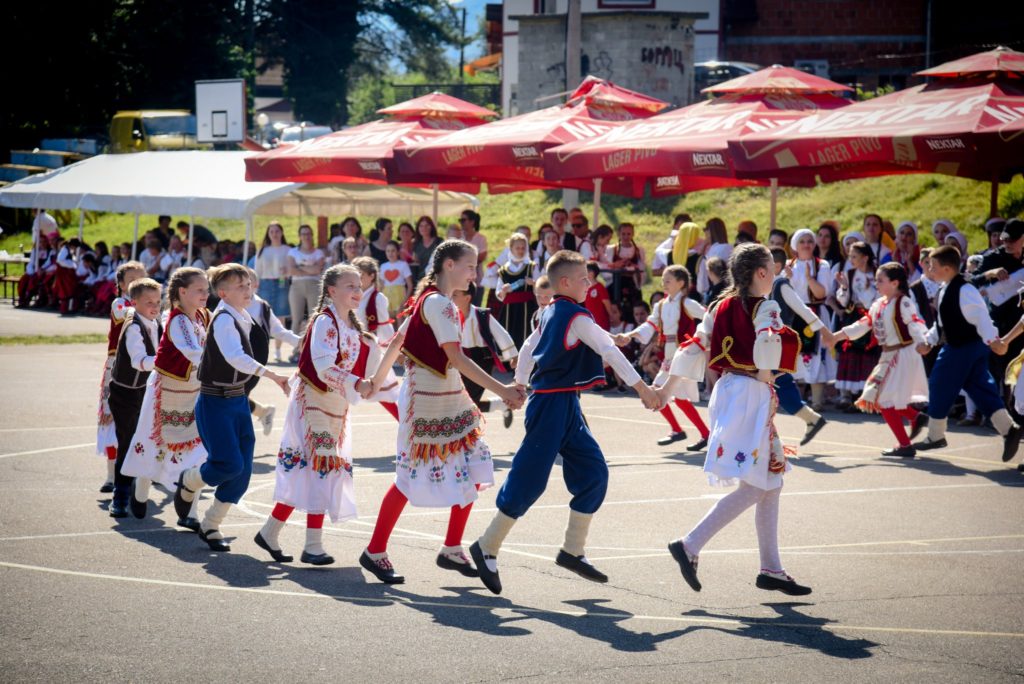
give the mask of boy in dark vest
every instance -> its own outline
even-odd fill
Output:
[[[784,250],[777,248],[771,250],[776,274],[770,298],[780,305],[782,323],[795,330],[801,327],[795,320],[799,317],[811,332],[820,332],[826,344],[831,341],[831,332],[825,328],[823,322],[803,301],[792,287],[788,278],[784,272],[788,258]],[[780,407],[790,414],[800,418],[806,423],[805,434],[799,444],[804,445],[814,438],[827,422],[823,417],[808,406],[803,400],[791,373],[782,373],[776,377],[775,386]]]
[[[928,332],[927,343],[917,348],[923,356],[943,342],[929,377],[928,435],[925,439],[912,445],[918,450],[928,450],[948,447],[945,437],[947,417],[958,394],[962,388],[1004,439],[1003,462],[1012,460],[1019,447],[1021,428],[1013,420],[1004,405],[999,389],[989,369],[989,354],[1005,355],[1007,349],[989,315],[985,301],[974,286],[966,282],[959,270],[961,259],[959,251],[950,246],[940,246],[930,254],[930,278],[942,284],[937,297],[938,311],[935,324]]]
[[[476,285],[471,283],[466,291],[456,291],[452,298],[463,319],[461,345],[466,355],[490,375],[496,367],[501,373],[506,371],[505,364],[511,362],[514,369],[518,352],[510,334],[500,323],[489,308],[475,306],[471,303],[476,294]],[[463,379],[467,392],[481,412],[490,412],[493,400],[482,400],[484,388],[465,377]],[[511,409],[505,406],[503,412],[503,423],[506,428],[511,426],[513,415]]]
[[[111,517],[120,518],[126,517],[133,478],[123,475],[121,470],[141,412],[147,382],[154,365],[157,349],[162,333],[159,317],[161,294],[161,285],[150,278],[142,278],[133,282],[127,293],[134,306],[125,320],[118,341],[112,368],[108,403],[114,421],[118,447],[115,467],[113,496],[109,511]]]
[[[582,415],[578,393],[605,381],[604,365],[608,363],[623,381],[635,388],[647,409],[661,408],[656,392],[643,382],[608,334],[598,326],[583,304],[590,284],[584,258],[578,253],[562,249],[550,259],[547,274],[555,292],[553,303],[542,311],[540,325],[527,340],[515,373],[517,385],[532,384],[533,392],[526,409],[526,435],[513,460],[512,467],[496,498],[498,511],[484,535],[470,547],[471,554],[484,585],[497,595],[502,589],[497,568],[497,556],[503,541],[515,523],[542,496],[557,454],[563,459],[563,477],[572,496],[564,544],[555,563],[592,581],[606,582],[608,578],[585,559],[584,545],[592,517],[602,503],[607,489],[608,469],[602,453]]]
[[[200,524],[199,536],[214,551],[230,551],[219,528],[231,505],[238,502],[247,489],[251,475],[255,437],[245,390],[246,383],[254,376],[269,378],[288,394],[287,378],[268,369],[254,359],[250,336],[254,321],[246,311],[252,300],[252,286],[247,269],[242,264],[228,263],[209,270],[211,288],[221,301],[212,314],[209,332],[198,371],[201,387],[195,410],[198,431],[209,455],[204,465],[183,471],[179,477],[174,503],[179,518],[187,518],[194,497],[205,485],[216,488],[214,501]]]

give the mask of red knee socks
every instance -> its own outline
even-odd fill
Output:
[[[400,422],[399,412],[396,404],[392,402],[380,402],[380,405],[390,414],[397,420]]]
[[[892,408],[881,408],[881,414],[886,423],[897,439],[899,446],[905,447],[910,445],[910,441],[902,421],[902,412]]]
[[[407,502],[407,497],[393,484],[382,500],[373,534],[367,548],[368,552],[374,554],[386,552],[388,540]]]
[[[709,435],[709,430],[694,406],[688,400],[675,399],[675,403],[680,409],[686,417],[694,426],[698,431],[703,439],[707,439]]]
[[[464,532],[473,504],[471,503],[463,507],[453,506],[451,509],[448,527],[444,543],[444,546],[453,547],[461,545]],[[479,491],[479,485],[475,486]]]
[[[915,422],[920,412],[910,407],[906,408],[902,409],[899,412],[900,417],[912,424]]]
[[[661,415],[667,420],[673,433],[682,432],[682,428],[675,417],[673,413],[670,405],[667,405],[660,410]]]
[[[116,461],[117,455],[117,448],[114,446],[107,446],[106,449],[106,453],[107,459],[112,461]]]
[[[282,503],[277,503],[271,513],[272,517],[281,522],[286,522],[295,508]]]

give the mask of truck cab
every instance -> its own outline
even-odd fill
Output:
[[[111,121],[110,129],[111,153],[125,153],[149,151],[200,149],[212,149],[211,145],[198,145],[196,139],[196,117],[187,110],[131,110],[116,112]]]

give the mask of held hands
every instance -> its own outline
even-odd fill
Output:
[[[931,351],[932,347],[927,344],[923,343],[916,346],[916,350],[920,355],[925,356]]]
[[[664,405],[664,401],[655,389],[643,382],[639,382],[634,388],[638,393],[645,408],[653,411],[661,409]]]
[[[833,348],[837,342],[841,339],[838,334],[834,334],[826,328],[820,330],[822,344],[825,348],[829,349]]]
[[[501,391],[497,393],[507,407],[513,410],[516,410],[522,407],[526,399],[526,390],[520,385],[510,384],[512,385],[503,385]]]
[[[616,345],[620,347],[626,346],[630,343],[632,338],[630,336],[623,333],[620,333],[613,336],[613,340]]]
[[[363,400],[368,399],[374,392],[373,382],[363,379],[356,381],[355,388],[357,392]]]
[[[288,378],[268,369],[263,377],[267,378],[279,386],[286,396],[289,394]]]
[[[1008,346],[1006,342],[1000,338],[998,338],[989,345],[992,352],[998,356],[1002,356],[1006,354],[1008,350]]]

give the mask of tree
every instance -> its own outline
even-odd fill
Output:
[[[397,64],[430,75],[446,72],[448,68],[444,58],[444,47],[458,39],[457,15],[445,0],[348,0],[267,0],[263,8],[258,40],[269,63],[282,62],[285,72],[285,89],[299,118],[340,127],[349,123],[349,94],[361,78],[381,78]]]

